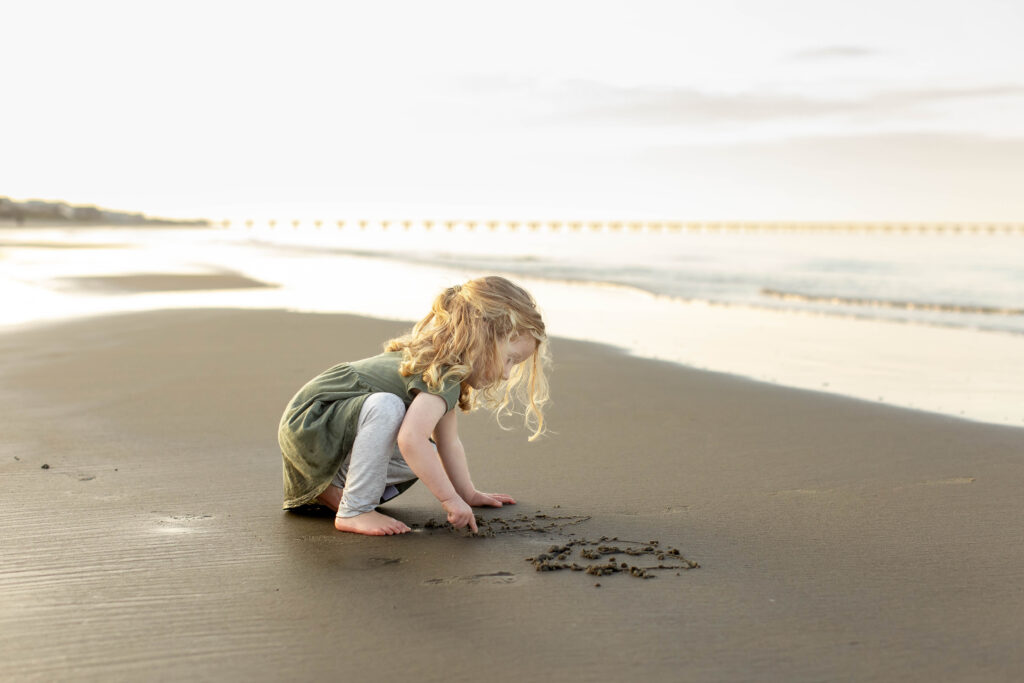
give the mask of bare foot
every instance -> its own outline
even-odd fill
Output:
[[[337,512],[343,493],[342,489],[331,484],[326,490],[317,497],[317,501],[333,510],[333,511]]]
[[[391,535],[409,532],[411,529],[403,523],[391,517],[375,511],[371,511],[351,517],[335,517],[335,526],[336,530],[370,535]]]

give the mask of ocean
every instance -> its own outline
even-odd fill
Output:
[[[300,224],[234,224],[205,229],[97,227],[0,229],[0,325],[15,326],[86,315],[174,307],[236,306],[322,312],[348,312],[407,321],[421,317],[439,288],[484,273],[500,273],[522,282],[537,297],[552,334],[616,345],[631,353],[769,382],[1000,424],[1024,426],[1024,231],[1017,229],[948,230],[886,229],[753,229],[626,224],[456,223],[308,223]],[[103,277],[121,274],[238,275],[274,285],[266,288],[152,292],[120,290]]]
[[[436,226],[431,230],[393,226],[381,231],[379,224],[369,231],[356,227],[251,231],[250,243],[334,250],[341,254],[397,259],[407,262],[501,272],[529,277],[578,282],[622,285],[681,300],[883,320],[1024,333],[1024,233],[1006,231],[951,233],[868,230],[642,230],[536,229],[522,224],[517,230],[478,228]]]

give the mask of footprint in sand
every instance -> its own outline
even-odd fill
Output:
[[[195,527],[194,523],[213,518],[212,514],[177,514],[175,515],[167,515],[157,520],[155,531],[162,533],[176,534],[179,533],[194,533],[202,530]]]
[[[820,489],[799,488],[795,489],[791,489],[772,491],[767,492],[767,495],[772,496],[810,496],[834,492],[834,489]]]
[[[402,558],[371,557],[366,559],[365,563],[368,568],[371,568],[390,565],[398,565],[406,561]]]
[[[622,511],[616,511],[615,514],[632,517],[645,516],[672,515],[683,513],[689,509],[690,505],[680,505],[676,506],[664,506],[659,509],[651,511],[626,510]]]
[[[934,486],[965,485],[975,483],[976,477],[952,477],[943,479],[921,481],[901,486],[895,487],[893,491],[903,491],[911,488],[925,486],[931,487]]]
[[[950,485],[969,484],[974,482],[977,479],[973,477],[954,477],[952,478],[926,481],[921,483],[921,485]]]
[[[334,566],[339,569],[360,571],[365,570],[372,570],[384,567],[394,566],[408,562],[404,557],[363,557],[345,551],[345,554],[339,555],[334,562]],[[319,550],[327,552],[335,552],[335,548],[343,550],[351,545],[352,541],[351,535],[334,533],[326,535],[313,535],[298,537],[297,540],[311,544]]]
[[[475,584],[485,583],[490,584],[510,584],[516,582],[516,577],[512,572],[502,571],[498,572],[461,576],[427,579],[423,583],[429,585]]]
[[[79,472],[70,472],[66,471],[64,472],[60,472],[61,475],[71,478],[81,482],[91,481],[97,478],[95,474]],[[44,464],[41,469],[51,469],[51,465]]]

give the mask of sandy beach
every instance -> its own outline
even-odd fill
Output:
[[[518,497],[516,507],[477,510],[499,534],[481,538],[426,525],[442,518],[440,506],[420,484],[384,508],[417,530],[399,537],[369,538],[335,532],[328,518],[285,513],[281,509],[281,464],[274,433],[284,404],[304,381],[337,361],[369,356],[407,324],[351,316],[239,310],[171,310],[42,324],[0,336],[0,402],[6,434],[0,446],[3,542],[0,546],[0,679],[15,680],[376,680],[410,676],[413,680],[790,681],[1012,681],[1024,672],[1024,543],[1024,429],[987,425],[755,382],[626,355],[610,347],[555,338],[550,436],[530,445],[522,428],[503,433],[485,412],[460,420],[476,485]],[[655,578],[535,570],[528,558],[575,540],[605,538],[617,547],[673,547],[700,568],[654,571]]]

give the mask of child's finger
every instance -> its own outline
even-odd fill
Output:
[[[515,500],[506,494],[482,494],[491,502],[484,503],[496,507],[500,507],[505,504],[515,504]]]
[[[478,533],[478,528],[475,519],[475,515],[471,514],[469,518],[469,525],[473,533]]]

